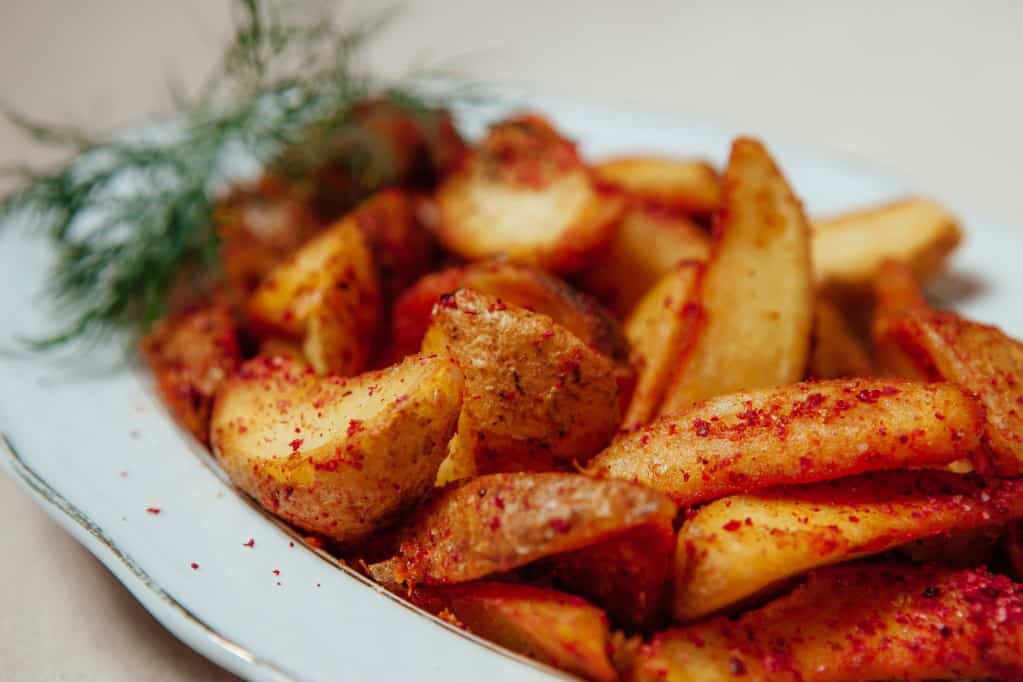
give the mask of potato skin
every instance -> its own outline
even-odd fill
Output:
[[[600,476],[636,481],[667,493],[678,504],[686,506],[732,494],[780,484],[828,480],[873,470],[945,464],[979,451],[985,413],[975,398],[956,386],[944,383],[925,384],[896,380],[856,379],[810,382],[714,398],[682,414],[666,416],[619,439],[591,461],[588,470]]]
[[[514,473],[482,476],[445,488],[432,500],[419,508],[408,526],[402,530],[398,555],[390,563],[398,580],[426,584],[460,583],[522,566],[540,558],[579,549],[602,541],[641,525],[672,520],[675,506],[664,495],[637,485],[620,481],[601,481],[577,474],[557,473]]]
[[[978,478],[941,471],[919,471],[889,472],[721,499],[700,508],[683,526],[678,537],[673,613],[679,621],[695,620],[757,594],[783,580],[799,575],[810,569],[880,552],[914,540],[1003,523],[1023,516],[1023,481],[1004,481],[988,485]]]
[[[854,680],[900,679],[908,681],[978,679],[1023,680],[1023,586],[981,569],[957,571],[932,566],[916,567],[894,564],[830,568],[812,574],[807,584],[757,610],[735,619],[721,617],[698,625],[673,629],[656,636],[650,644],[641,647],[626,678],[632,682],[719,682],[741,680],[752,682],[848,682]]]
[[[432,326],[423,345],[424,351],[449,353],[458,363],[464,375],[467,395],[459,422],[459,445],[472,454],[480,473],[566,467],[577,461],[583,463],[610,441],[619,424],[619,406],[615,368],[610,359],[598,353],[549,318],[470,290],[461,290],[436,304]]]
[[[609,241],[626,203],[620,193],[600,191],[580,159],[574,144],[563,137],[543,117],[528,114],[502,121],[495,125],[458,170],[447,177],[438,189],[436,196],[440,220],[438,238],[447,249],[471,261],[503,255],[514,261],[532,263],[556,273],[573,272],[586,265],[597,251]]]
[[[296,526],[343,544],[354,543],[388,524],[421,499],[431,487],[456,425],[461,402],[462,375],[448,358],[415,355],[396,367],[347,379],[334,376],[320,377],[282,357],[259,357],[249,362],[222,387],[215,404],[212,422],[212,448],[232,481],[267,509]]]
[[[209,425],[214,396],[220,385],[239,366],[241,354],[233,316],[225,306],[214,305],[186,312],[181,315],[162,320],[142,341],[141,350],[155,377],[163,401],[177,422],[205,444],[209,444]]]
[[[418,589],[413,596],[413,601],[434,612],[444,612],[473,633],[516,652],[586,679],[609,682],[619,679],[609,660],[610,637],[607,618],[603,612],[579,597],[549,589],[519,584],[480,581],[452,586]]]

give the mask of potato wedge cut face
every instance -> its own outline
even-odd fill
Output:
[[[452,615],[462,625],[475,634],[514,651],[572,674],[588,679],[610,682],[618,679],[608,657],[609,635],[607,618],[602,611],[578,597],[554,590],[517,584],[490,582],[474,582],[455,586],[427,588],[425,598]]]
[[[699,509],[681,528],[678,541],[673,612],[678,621],[691,621],[748,599],[786,579],[800,575],[810,569],[881,552],[910,541],[943,533],[1003,523],[1023,516],[1023,480],[1003,481],[986,485],[980,478],[943,472],[919,470],[873,474],[797,488],[774,489],[753,495],[724,498]]]
[[[667,274],[642,298],[625,323],[625,334],[631,346],[637,375],[636,386],[623,421],[622,430],[627,431],[645,425],[656,416],[674,372],[677,362],[688,342],[688,334],[694,333],[700,314],[692,306],[693,290],[703,268],[703,264],[689,261],[680,264]]]
[[[469,260],[478,260],[503,255],[515,261],[533,263],[555,272],[572,272],[587,264],[593,253],[610,241],[616,221],[624,210],[625,202],[621,194],[599,190],[580,160],[573,144],[563,138],[543,118],[526,115],[497,124],[469,157],[461,169],[448,177],[437,191],[437,204],[440,217],[439,239],[451,251]]]
[[[997,328],[970,321],[949,312],[917,312],[909,314],[896,323],[892,333],[896,343],[913,358],[924,373],[945,378],[976,394],[986,409],[987,420],[983,439],[990,453],[990,461],[975,462],[977,466],[1003,476],[1018,476],[1023,474],[1023,345]]]
[[[410,525],[403,531],[398,555],[392,562],[398,580],[427,584],[460,583],[522,566],[540,558],[575,550],[604,541],[638,526],[653,522],[670,522],[675,513],[675,506],[663,495],[634,484],[618,481],[602,481],[578,474],[546,473],[519,473],[482,476],[444,489],[434,499],[420,507]]]
[[[884,375],[924,381],[933,378],[926,367],[922,367],[900,344],[893,333],[902,319],[911,312],[925,313],[931,309],[915,276],[906,264],[888,259],[882,265],[873,282],[874,308],[871,330],[872,343],[878,371]]]
[[[635,682],[802,681],[829,682],[890,679],[915,681],[973,679],[1022,679],[1023,669],[1019,653],[1023,640],[1023,587],[1005,577],[991,574],[983,569],[956,571],[942,568],[883,564],[834,568],[813,573],[805,586],[737,619],[719,618],[701,624],[667,631],[640,649],[627,679]]]
[[[424,342],[424,351],[445,352],[455,358],[464,373],[467,396],[459,422],[459,445],[473,454],[479,472],[552,469],[586,461],[609,442],[618,427],[619,413],[616,370],[610,359],[598,353],[549,318],[469,290],[462,290],[442,300],[435,308],[433,325]]]
[[[639,482],[668,494],[678,505],[687,506],[731,494],[782,484],[829,480],[868,471],[945,464],[979,451],[985,413],[976,399],[957,386],[945,383],[924,384],[897,380],[858,379],[811,382],[715,398],[683,414],[665,416],[643,428],[620,438],[590,462],[588,469],[599,476]]]
[[[644,295],[666,274],[685,261],[707,261],[710,249],[709,233],[682,213],[653,206],[634,205],[627,210],[607,248],[592,265],[580,273],[575,279],[583,289],[604,303],[621,319],[625,319]]]
[[[716,239],[710,260],[697,286],[697,298],[705,319],[682,357],[661,409],[661,414],[682,410],[700,401],[731,392],[786,384],[801,380],[806,367],[813,323],[813,276],[809,252],[809,226],[798,201],[762,143],[742,137],[735,142],[724,178],[724,202],[715,227]]]
[[[815,303],[814,336],[808,371],[810,377],[818,379],[830,379],[868,376],[872,374],[872,360],[864,343],[854,331],[841,310],[831,301],[818,297]]]
[[[813,259],[817,282],[823,288],[844,295],[868,292],[883,263],[890,259],[906,264],[917,278],[924,281],[940,271],[947,257],[962,241],[962,231],[956,219],[946,209],[935,202],[919,197],[814,222],[813,237]]]
[[[716,171],[708,163],[701,161],[672,159],[662,157],[636,156],[614,159],[597,164],[594,168],[594,173],[601,181],[621,188],[645,202],[699,214],[709,214],[718,209],[722,198],[721,182]]]
[[[355,542],[392,521],[430,490],[456,424],[461,403],[462,375],[449,358],[413,356],[394,368],[349,379],[318,376],[281,357],[258,358],[246,364],[218,393],[211,426],[213,450],[233,482],[272,512],[299,527],[345,544]]]

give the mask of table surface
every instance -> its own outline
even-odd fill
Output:
[[[974,207],[1000,220],[1015,221],[1023,206],[1016,160],[1023,157],[1023,92],[1018,86],[1023,54],[1023,3],[986,1],[820,3],[815,1],[702,3],[671,0],[638,0],[628,3],[467,0],[411,0],[397,22],[371,46],[370,62],[383,73],[396,74],[407,65],[443,61],[468,77],[627,108],[694,114],[739,124],[751,132],[783,136],[874,161],[955,204]],[[131,123],[169,108],[168,80],[194,87],[215,59],[231,18],[227,3],[94,0],[84,4],[49,0],[4,0],[0,28],[0,100],[52,121],[73,121],[104,128]],[[0,585],[0,680],[166,680],[230,678],[167,634],[91,556],[55,526],[5,476],[0,480]],[[52,160],[0,123],[0,162]],[[350,12],[373,3],[344,3]]]

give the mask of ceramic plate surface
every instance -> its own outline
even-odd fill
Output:
[[[401,602],[310,549],[252,505],[227,483],[208,454],[167,418],[143,369],[125,364],[116,349],[42,357],[16,351],[15,334],[40,334],[56,326],[42,293],[53,254],[44,239],[32,235],[22,224],[0,225],[0,320],[0,429],[4,433],[3,466],[51,516],[96,555],[164,626],[203,655],[246,678],[261,680],[489,680],[541,680],[558,674],[473,638]],[[488,122],[512,109],[531,108],[548,114],[593,160],[614,154],[646,152],[705,157],[722,165],[732,137],[743,131],[678,117],[630,113],[545,98],[515,97],[506,103],[467,107],[457,112],[465,133],[476,137]],[[1019,269],[1022,229],[989,221],[955,204],[953,197],[941,199],[962,217],[969,233],[949,272],[930,292],[940,301],[982,321],[996,323],[1015,336],[1023,336],[1023,273]],[[812,215],[822,215],[905,195],[915,189],[866,165],[769,138],[768,143]]]

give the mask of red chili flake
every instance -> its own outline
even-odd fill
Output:
[[[488,307],[489,312],[503,311],[507,309],[507,305],[503,301],[499,300]]]
[[[555,332],[553,330],[549,329],[544,331],[541,336],[543,340],[544,339],[549,339],[555,336]]]
[[[318,588],[322,586],[321,585],[318,581],[315,586]]]
[[[641,446],[645,446],[649,444],[650,437],[648,434],[644,434],[641,438],[640,442]]]
[[[280,571],[279,569],[273,569],[272,573],[276,576],[279,576],[281,572]]]
[[[860,521],[859,517],[854,515],[849,515],[848,520],[852,523],[857,523]]]
[[[277,586],[281,586],[283,584],[279,581],[277,581],[276,584]]]
[[[295,544],[293,541],[289,541],[289,547],[292,548],[296,545]]]
[[[161,513],[161,509],[160,508],[152,507],[147,507],[145,511],[151,514],[156,515],[157,515]]]
[[[437,305],[440,307],[452,309],[457,309],[457,303],[454,299],[454,294],[450,293],[446,293],[441,295],[438,301]]]
[[[496,530],[501,527],[501,521],[499,517],[495,515],[495,516],[491,518],[488,525],[491,530]]]
[[[195,562],[192,562],[190,565],[191,569],[194,570],[198,570],[199,568],[199,564]]]
[[[722,528],[727,531],[732,532],[737,531],[742,525],[742,521],[735,519],[723,525]]]
[[[352,419],[349,423],[347,429],[347,435],[350,437],[359,432],[363,427],[363,421],[358,419]]]
[[[297,452],[303,443],[304,439],[298,438],[293,440],[289,443],[290,449],[291,447],[292,452]]]
[[[255,543],[253,538],[249,538],[247,542],[243,543],[244,548],[245,547],[254,548],[255,544]]]
[[[705,437],[709,434],[710,428],[710,423],[702,419],[698,419],[693,422],[693,427],[695,432],[698,437]]]
[[[668,426],[668,431],[669,435],[676,435],[678,430],[676,424],[671,422]]]
[[[548,526],[558,532],[562,533],[566,532],[571,528],[570,524],[563,519],[557,518],[552,519],[548,522]]]
[[[737,676],[742,676],[746,674],[746,667],[742,660],[733,656],[729,660],[729,669],[732,675]]]

